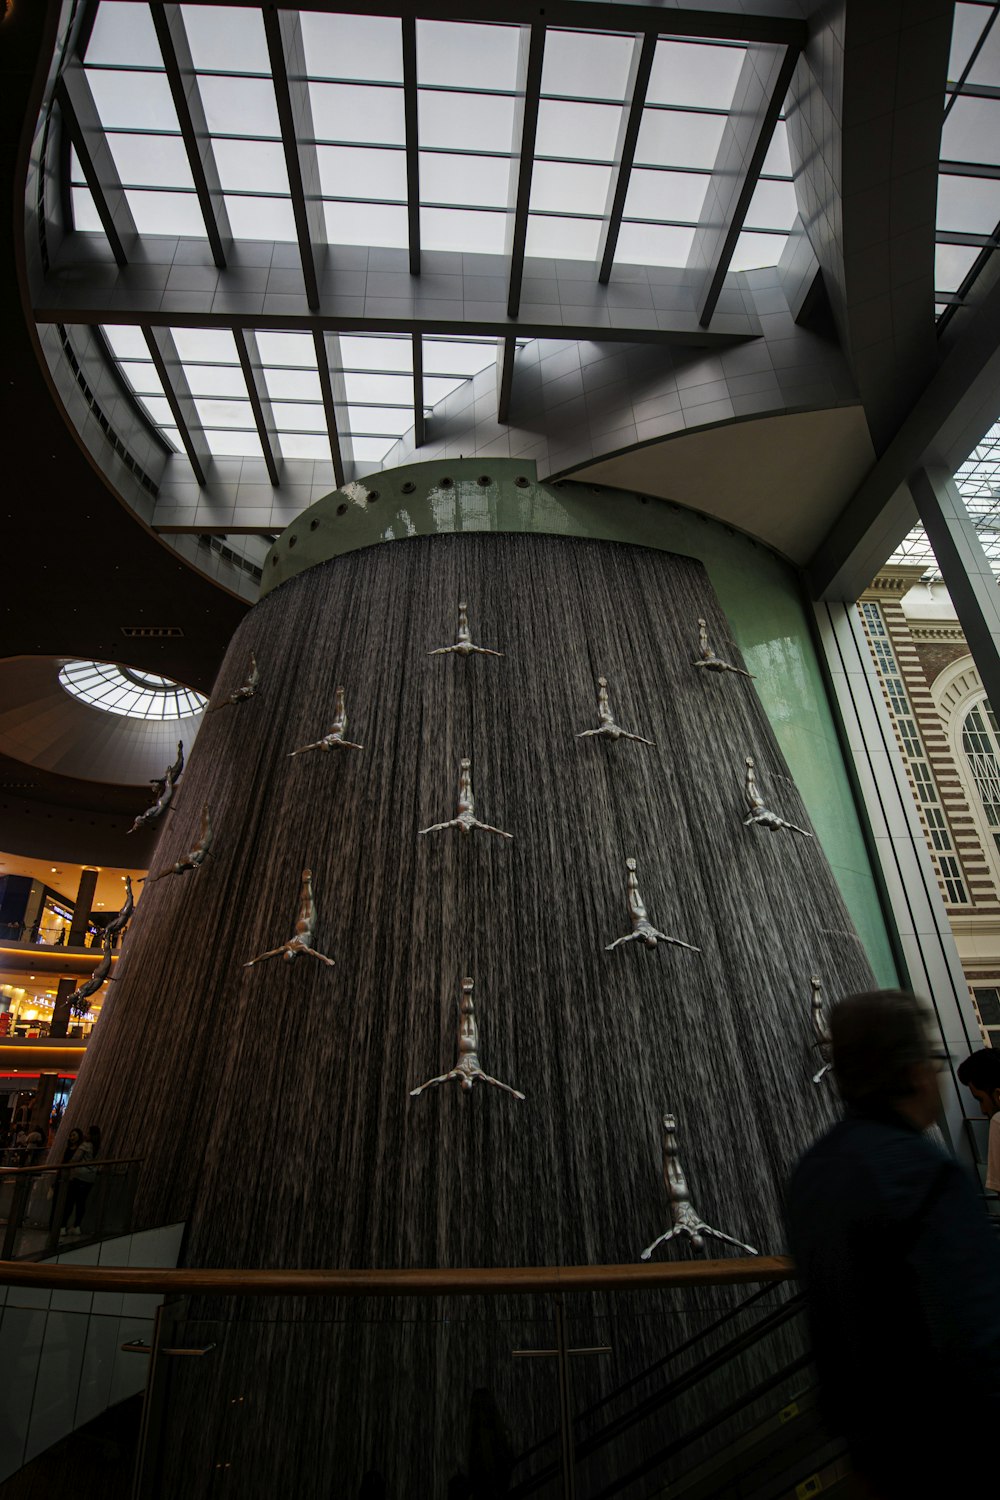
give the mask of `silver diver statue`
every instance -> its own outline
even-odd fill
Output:
[[[791,823],[772,812],[766,807],[757,785],[753,758],[748,756],[745,761],[746,771],[744,786],[744,797],[750,813],[744,820],[744,826],[755,825],[772,832],[784,829],[796,832],[808,838],[814,837],[808,831]]]
[[[317,918],[317,913],[312,891],[312,871],[306,867],[302,872],[298,916],[293,937],[277,948],[263,953],[247,962],[243,967],[250,967],[264,960],[279,956],[290,962],[300,955],[308,955],[318,959],[327,966],[334,966],[335,961],[312,947],[313,932]]]
[[[526,1095],[482,1071],[478,1056],[479,1034],[472,1001],[473,979],[466,977],[462,982],[458,1042],[458,1059],[454,1068],[449,1072],[431,1079],[410,1091],[410,1096],[415,1097],[427,1089],[456,1079],[463,1090],[471,1091],[477,1079],[512,1095],[523,1101]]]
[[[814,975],[810,980],[812,989],[811,1010],[811,1018],[816,1040],[814,1045],[820,1050],[821,1057],[827,1059],[824,1064],[812,1078],[813,1085],[818,1085],[832,1067],[832,1063],[829,1059],[831,1038],[824,1016],[821,980]]]
[[[143,828],[156,821],[167,809],[173,797],[174,791],[174,780],[172,774],[172,768],[168,767],[162,782],[151,783],[151,786],[161,787],[153,804],[141,814],[136,816],[131,828],[127,830],[127,834],[131,834]]]
[[[96,993],[108,978],[112,966],[111,939],[106,933],[103,945],[103,957],[88,979],[69,996],[68,1001],[71,1012],[77,1016],[85,1016],[90,1009],[90,997]]]
[[[448,646],[429,651],[429,655],[454,654],[464,657],[474,654],[479,654],[502,658],[505,653],[475,645],[472,641],[471,633],[468,622],[468,603],[460,601],[458,607],[458,628],[455,642]]]
[[[364,749],[363,745],[346,741],[345,736],[347,724],[345,705],[345,692],[343,687],[337,687],[335,695],[335,706],[334,721],[330,732],[320,740],[306,745],[289,753],[289,758],[314,750],[327,752],[336,747]]]
[[[658,930],[649,922],[647,912],[639,890],[636,872],[638,863],[630,856],[625,862],[628,873],[627,880],[627,891],[629,910],[633,929],[631,933],[617,939],[605,946],[605,951],[610,951],[620,945],[633,941],[639,941],[649,948],[655,948],[660,941],[696,952],[701,952],[700,948],[668,935]]]
[[[249,672],[243,684],[235,691],[206,711],[214,712],[226,706],[234,705],[252,698],[256,693],[259,682],[259,671],[255,655],[251,651]]]
[[[185,854],[172,866],[149,878],[150,884],[170,875],[179,875],[188,870],[197,870],[210,855],[214,836],[210,821],[208,804],[205,803],[202,808],[199,838],[191,850]]]
[[[690,1200],[689,1191],[680,1161],[676,1137],[676,1118],[669,1114],[663,1116],[664,1136],[663,1159],[663,1176],[672,1226],[641,1252],[641,1260],[649,1260],[656,1249],[676,1236],[686,1236],[695,1252],[705,1250],[705,1235],[735,1246],[752,1255],[760,1254],[756,1249],[706,1224],[695,1211]]]
[[[513,839],[513,835],[491,825],[487,825],[476,818],[471,778],[471,759],[462,757],[460,764],[458,803],[458,813],[453,819],[419,830],[421,835],[456,827],[466,836],[475,828],[496,834],[506,839]]]
[[[184,768],[184,748],[182,740],[177,742],[177,757],[175,761],[166,771],[163,778],[152,779],[149,783],[151,793],[154,798],[159,798],[165,789],[168,776],[176,788]]]
[[[707,623],[705,619],[699,617],[698,621],[699,631],[699,659],[693,662],[693,667],[719,673],[727,672],[753,678],[754,674],[727,662],[718,656],[708,642]]]
[[[116,945],[118,936],[127,925],[134,911],[134,900],[131,879],[127,874],[123,879],[126,886],[125,901],[117,914],[106,926],[105,933],[111,939],[112,947]]]
[[[607,679],[601,675],[598,679],[598,712],[599,726],[579,733],[576,737],[606,737],[613,741],[624,739],[652,746],[654,742],[641,736],[626,731],[616,724],[610,708]]]

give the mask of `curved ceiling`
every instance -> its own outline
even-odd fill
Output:
[[[90,706],[69,694],[57,680],[65,658],[19,658],[0,660],[0,753],[27,765],[79,780],[143,787],[175,760],[177,741],[182,740],[188,754],[204,716],[163,720],[138,720],[112,714]],[[141,812],[144,805],[140,794],[135,812]]]

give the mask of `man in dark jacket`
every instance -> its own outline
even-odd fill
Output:
[[[828,1425],[848,1439],[855,1466],[881,1500],[960,1496],[979,1483],[994,1485],[993,1437],[1000,1428],[1000,1247],[968,1174],[924,1133],[940,1113],[940,1095],[926,1012],[914,996],[890,991],[845,998],[830,1014],[832,1066],[845,1107],[845,1118],[807,1152],[793,1174],[788,1193],[788,1239],[808,1301],[814,1353]]]

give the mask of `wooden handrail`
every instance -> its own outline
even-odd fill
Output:
[[[0,1261],[0,1285],[96,1291],[261,1296],[270,1295],[364,1297],[542,1293],[611,1290],[637,1291],[692,1286],[777,1282],[794,1279],[796,1273],[789,1257],[759,1257],[639,1264],[551,1267],[520,1267],[393,1270],[295,1270],[122,1268]]]
[[[131,1158],[113,1159],[93,1158],[88,1161],[54,1164],[40,1163],[34,1166],[20,1167],[0,1167],[0,1178],[30,1173],[73,1171],[85,1166],[97,1169],[113,1166],[140,1164],[145,1158]],[[19,1150],[24,1148],[11,1147],[4,1149]]]

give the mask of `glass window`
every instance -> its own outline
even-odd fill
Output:
[[[682,173],[636,169],[631,172],[624,216],[662,221],[673,220],[696,222],[699,218],[710,178],[707,174]]]
[[[955,6],[951,47],[947,76],[949,82],[957,82],[964,71],[975,47],[990,16],[990,10],[978,4],[959,3]]]
[[[276,426],[281,430],[290,432],[295,431],[325,433],[327,429],[325,409],[321,404],[276,402],[272,402],[272,410]]]
[[[348,372],[343,377],[347,397],[350,402],[402,405],[412,404],[413,386],[412,375],[396,374]]]
[[[437,209],[424,206],[420,209],[421,243],[427,250],[455,250],[493,254],[503,254],[505,246],[507,214],[499,211],[481,212],[458,209]]]
[[[167,720],[191,717],[201,714],[207,705],[207,699],[193,690],[164,678],[154,679],[147,674],[135,674],[143,679],[137,682],[129,670],[112,663],[81,660],[65,662],[59,673],[59,681],[67,692],[91,706],[116,715],[141,719]]]
[[[352,79],[386,82],[402,82],[402,42],[400,21],[394,17],[354,15],[330,15],[302,10],[300,20],[308,75],[313,78]]]
[[[404,97],[401,89],[343,84],[310,83],[309,91],[314,132],[317,140],[335,142],[361,142],[371,144],[405,144]],[[454,144],[454,136],[443,144]]]
[[[979,249],[974,247],[950,245],[937,245],[935,255],[935,290],[940,291],[956,291],[981,253]]]
[[[142,234],[199,237],[204,237],[206,232],[200,205],[195,193],[129,190],[125,194],[138,231]]]
[[[282,458],[331,461],[331,449],[328,436],[319,436],[311,434],[292,434],[280,433],[278,439]]]
[[[195,398],[195,406],[200,420],[205,427],[228,429],[257,430],[255,420],[249,401]]]
[[[412,407],[397,408],[389,408],[355,405],[351,404],[346,409],[348,415],[350,431],[368,436],[389,435],[397,437],[408,431],[413,424]],[[338,415],[344,408],[338,406]]]
[[[725,117],[703,113],[647,109],[643,113],[638,137],[635,160],[637,165],[688,167],[711,170],[714,165],[725,125]]]
[[[246,195],[229,194],[224,199],[233,235],[238,239],[294,242],[298,237],[290,198],[269,198]]]
[[[511,164],[508,157],[492,157],[461,155],[452,153],[420,152],[420,185],[421,201],[427,203],[465,205],[506,208],[509,200]],[[533,172],[536,178],[543,164],[536,164]]]
[[[106,1],[99,6],[86,51],[86,63],[120,66],[163,68],[163,62],[148,4],[128,0],[119,0],[111,5]]]
[[[247,391],[242,368],[238,366],[215,366],[192,364],[185,364],[185,374],[191,394],[198,396],[246,399]]]
[[[111,133],[107,138],[109,149],[123,184],[152,188],[182,187],[192,189],[194,185],[186,150],[181,136],[120,133]]]
[[[129,130],[164,130],[180,132],[172,98],[165,74],[150,72],[131,72],[88,69],[87,77],[101,122],[107,128],[121,128]]]
[[[731,107],[746,48],[740,47],[661,39],[657,44],[647,97],[647,102],[670,105],[687,105],[695,108],[727,110]]]
[[[590,214],[603,215],[606,209],[611,176],[611,167],[538,161],[533,167],[530,207],[532,211],[544,211],[574,214]]]
[[[536,155],[613,162],[615,155],[622,112],[621,105],[582,103],[542,99],[539,106],[536,140]]]
[[[270,61],[261,11],[242,7],[237,12],[228,6],[199,5],[182,5],[181,12],[195,70],[271,74]]]
[[[422,85],[440,85],[466,89],[511,90],[516,89],[520,33],[519,28],[505,25],[484,25],[462,22],[418,20],[417,25],[417,51],[418,79]]]
[[[994,164],[997,160],[1000,140],[1000,100],[958,97],[955,101],[943,125],[940,154],[942,159],[978,163]]]
[[[546,32],[541,89],[542,94],[622,101],[625,96],[634,48],[632,37],[574,31],[551,28]]]
[[[944,174],[938,178],[937,229],[955,232],[992,234],[1000,221],[1000,181]]]
[[[230,331],[179,327],[172,330],[174,343],[180,358],[185,361],[221,363],[238,365],[239,361],[234,337]]]
[[[368,336],[340,335],[341,364],[344,369],[381,370],[389,371],[412,372],[412,346],[410,338],[394,336]],[[424,362],[427,369],[428,349],[432,341],[424,339]]]
[[[771,229],[790,230],[797,215],[797,206],[794,186],[791,182],[759,181],[754,191],[745,221],[747,230]]]
[[[409,233],[407,207],[375,203],[346,203],[324,200],[325,233],[328,243],[347,245],[375,245],[391,248],[403,248],[408,245]]]
[[[322,393],[318,374],[305,370],[265,369],[263,373],[268,394],[272,400],[322,400]]]
[[[407,197],[406,158],[402,150],[376,150],[357,147],[338,147],[318,146],[317,151],[321,188],[324,196],[374,200],[385,199],[405,202]]]
[[[773,135],[762,168],[763,175],[772,176],[791,177],[792,174],[786,124],[785,120],[779,120],[775,126]]]
[[[777,265],[786,244],[787,236],[782,234],[767,234],[744,231],[740,234],[730,266],[730,271],[741,271]]]
[[[467,149],[510,153],[513,136],[515,101],[512,97],[428,91],[422,88],[418,95],[419,137],[421,144],[427,147],[454,147],[458,142]]]
[[[585,260],[593,260],[597,258],[601,229],[600,221],[567,217],[545,216],[529,214],[525,251],[527,257]]]
[[[633,223],[625,221],[621,226],[617,247],[616,259],[618,263],[672,266],[686,266],[689,257],[694,235],[694,229],[667,225]]]
[[[74,229],[83,232],[103,232],[103,225],[90,191],[86,187],[72,186],[71,197]]]
[[[232,135],[256,138],[281,136],[273,84],[270,79],[213,76],[201,76],[198,82],[209,132],[214,135]]]
[[[205,429],[205,440],[211,454],[216,457],[242,457],[263,459],[263,452],[257,431],[245,430]]]
[[[244,139],[236,140],[218,139],[212,142],[221,187],[225,191],[248,191],[252,193],[277,193],[287,196],[290,191],[283,147],[279,142]]]

